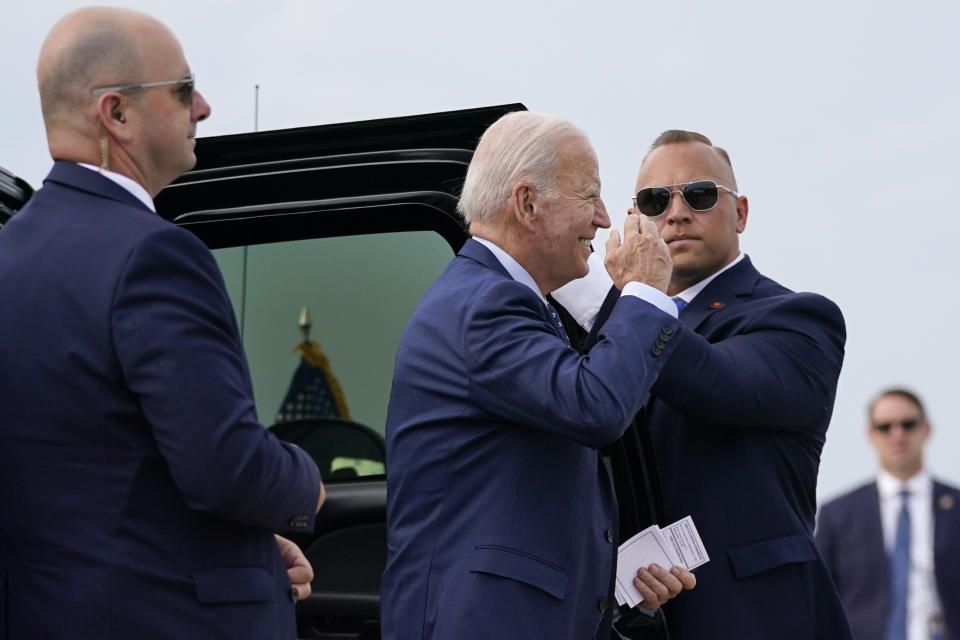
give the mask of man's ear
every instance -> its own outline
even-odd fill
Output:
[[[749,206],[747,197],[742,195],[737,198],[736,207],[737,218],[736,221],[736,233],[742,233],[745,229],[747,219]]]
[[[100,124],[115,139],[121,142],[130,142],[133,136],[133,132],[128,121],[130,102],[127,97],[118,92],[109,92],[100,97],[97,106],[97,113]]]
[[[513,188],[511,192],[511,210],[516,220],[523,228],[533,230],[535,227],[539,216],[538,199],[538,194],[535,186],[527,182],[519,182]]]

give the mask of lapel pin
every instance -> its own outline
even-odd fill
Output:
[[[944,494],[938,497],[938,504],[941,509],[945,510],[949,510],[954,507],[955,501],[952,495],[948,494]]]
[[[726,305],[722,302],[718,301],[714,301],[708,306],[712,309],[720,309],[724,307]]]

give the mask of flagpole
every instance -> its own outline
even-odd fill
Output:
[[[248,252],[248,245],[244,245],[242,249],[242,275],[240,313],[239,326],[241,341],[244,339],[246,295],[247,274]],[[259,84],[255,84],[254,91],[254,124],[253,128],[254,132],[258,132],[259,106]]]

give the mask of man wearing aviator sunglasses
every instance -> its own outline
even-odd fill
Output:
[[[924,467],[924,450],[932,431],[922,401],[914,392],[900,387],[883,390],[868,406],[867,437],[876,454],[879,468],[876,479],[820,507],[815,541],[831,570],[856,638],[881,638],[888,640],[960,639],[960,489],[935,481]]]
[[[814,637],[840,640],[852,637],[837,592],[813,542],[817,474],[843,357],[846,330],[838,307],[820,295],[793,292],[759,273],[738,246],[747,221],[749,201],[739,191],[728,154],[700,133],[670,129],[657,138],[640,166],[632,211],[651,217],[669,248],[673,264],[668,293],[675,299],[687,330],[664,367],[638,420],[648,430],[659,465],[666,523],[691,514],[712,561],[697,569],[697,588],[664,606],[672,637],[678,640],[764,638],[807,640]],[[553,295],[590,333],[585,341],[588,348],[601,332],[608,310],[620,295],[598,259],[591,259],[589,275]]]
[[[193,234],[158,216],[152,200],[162,188],[193,166],[196,124],[210,115],[175,35],[158,20],[131,10],[99,7],[76,10],[56,23],[41,48],[37,69],[40,99],[53,166],[43,185],[0,233],[0,523],[0,635],[6,640],[73,638],[296,638],[294,601],[309,594],[312,569],[297,545],[271,532],[310,529],[325,494],[316,465],[304,451],[276,439],[257,421],[248,369],[222,276],[208,248]]]
[[[696,212],[705,212],[714,208],[718,203],[721,190],[728,192],[736,198],[740,197],[739,192],[710,180],[699,180],[691,182],[654,187],[646,187],[639,190],[634,198],[634,204],[639,211],[651,218],[657,218],[666,212],[670,205],[673,194],[680,193],[688,208]]]

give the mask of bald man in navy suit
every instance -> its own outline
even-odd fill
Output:
[[[152,199],[168,183],[193,166],[196,125],[211,113],[176,38],[163,24],[142,13],[116,8],[87,8],[69,14],[54,26],[41,50],[37,73],[49,147],[55,163],[44,184],[0,232],[0,531],[0,636],[3,640],[229,638],[293,640],[296,636],[294,600],[308,594],[312,570],[297,546],[273,532],[310,529],[324,494],[317,468],[306,453],[273,437],[256,419],[249,374],[231,306],[213,255],[197,237],[156,215]]]

